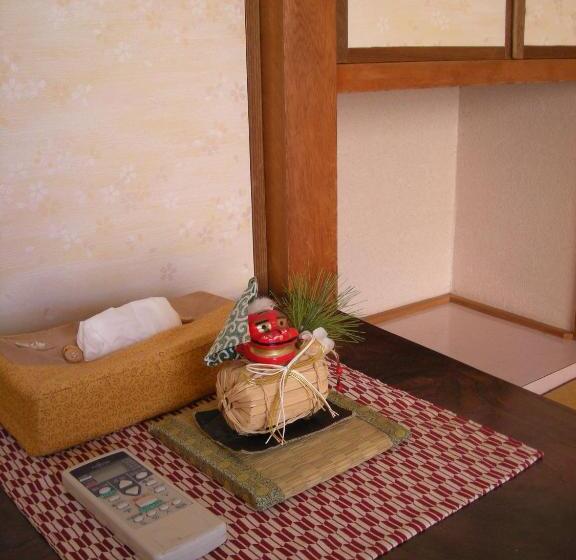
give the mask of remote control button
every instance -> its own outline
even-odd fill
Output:
[[[180,499],[176,499],[172,501],[172,505],[173,505],[177,507],[183,505],[183,501]]]
[[[100,488],[98,492],[101,496],[105,495],[111,492],[112,490],[112,488],[108,486],[103,486],[105,487]]]
[[[162,485],[155,488],[155,493],[160,493],[165,491],[166,489],[166,487]]]
[[[162,502],[153,496],[145,496],[135,501],[135,505],[139,507],[142,512],[149,511],[147,510],[153,509],[159,506]]]
[[[159,507],[159,509],[162,511],[167,511],[169,509],[169,505],[168,504],[164,504]]]
[[[151,479],[146,482],[146,484],[147,486],[152,487],[159,483],[158,482],[158,481],[154,479]]]
[[[144,519],[144,516],[142,515],[137,515],[137,516],[133,518],[133,521],[137,523],[141,523]]]
[[[157,510],[154,509],[154,510],[149,511],[146,515],[149,517],[153,518],[157,516]]]
[[[127,509],[129,506],[129,504],[125,502],[122,502],[116,505],[116,507],[117,509],[122,511]]]
[[[134,485],[130,487],[125,489],[123,492],[124,494],[132,496],[135,496],[140,494],[140,487],[136,485]]]
[[[127,479],[124,479],[119,482],[119,489],[123,490],[121,489],[127,488],[133,485],[133,483],[131,480]]]
[[[137,473],[136,473],[135,477],[137,480],[141,480],[147,477],[148,475],[149,474],[145,471],[141,471]]]
[[[110,502],[116,502],[120,497],[120,496],[116,494],[107,499]]]

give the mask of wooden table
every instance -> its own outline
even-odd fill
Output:
[[[576,558],[576,412],[460,363],[447,357],[369,325],[365,325],[366,339],[361,345],[352,346],[341,352],[344,361],[349,365],[383,381],[520,440],[544,452],[544,459],[498,489],[392,551],[387,557],[396,560],[439,560],[462,559],[466,560],[555,559]],[[0,492],[0,557],[4,560],[54,560],[58,558],[6,496]]]

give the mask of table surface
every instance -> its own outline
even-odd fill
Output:
[[[365,342],[342,349],[341,354],[345,363],[385,382],[522,441],[544,452],[544,458],[514,479],[390,552],[386,557],[395,560],[420,558],[428,560],[462,559],[466,560],[555,559],[576,558],[576,412],[409,341],[370,325],[364,325]],[[0,557],[4,560],[57,560],[57,556],[20,513],[4,493],[0,492]]]

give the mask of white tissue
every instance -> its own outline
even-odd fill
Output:
[[[85,361],[90,361],[150,337],[158,333],[181,325],[182,323],[179,315],[165,297],[152,297],[128,303],[118,308],[110,308],[84,321],[80,322],[77,337],[77,344],[83,352]]]

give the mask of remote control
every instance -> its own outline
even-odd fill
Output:
[[[62,481],[65,489],[81,503],[102,524],[112,531],[118,540],[129,547],[143,560],[195,560],[221,545],[226,539],[226,526],[225,522],[191,499],[147,465],[138,460],[125,449],[119,449],[75,466],[62,474]]]

